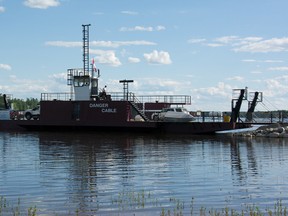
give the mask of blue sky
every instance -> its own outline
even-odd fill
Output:
[[[264,102],[258,105],[256,110],[264,110],[287,109],[288,93],[288,55],[287,0],[243,0],[239,1],[227,0],[147,0],[143,1],[127,0],[22,0],[15,1],[0,0],[0,93],[13,94],[13,98],[39,98],[42,92],[69,92],[66,75],[68,68],[82,68],[82,24],[90,24],[90,59],[94,58],[97,66],[101,71],[100,86],[108,85],[107,91],[116,92],[122,91],[121,79],[133,79],[134,83],[129,86],[129,90],[139,95],[164,94],[191,95],[193,104],[187,108],[191,110],[231,110],[232,90],[248,87],[250,93],[257,91],[263,92]],[[244,101],[242,110],[247,110],[248,104]]]

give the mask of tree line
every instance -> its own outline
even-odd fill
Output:
[[[22,99],[12,98],[14,99],[9,98],[9,94],[7,97],[7,99],[12,109],[20,111],[25,111],[23,110],[30,109],[35,107],[39,104],[39,100],[36,98],[30,98]],[[4,99],[3,95],[0,95],[0,109],[5,109],[5,106]]]

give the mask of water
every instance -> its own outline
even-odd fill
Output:
[[[283,205],[288,206],[287,194],[288,190],[288,140],[272,138],[254,138],[234,137],[225,135],[209,136],[159,136],[143,134],[89,133],[0,133],[0,196],[4,197],[14,209],[18,207],[18,211],[26,214],[29,207],[36,206],[38,215],[114,215],[159,215],[163,212],[171,211],[190,215],[192,210],[196,216],[200,209],[221,209],[226,207],[237,210],[245,209],[249,205],[255,205],[263,209],[268,208],[273,209],[276,202],[280,200]]]

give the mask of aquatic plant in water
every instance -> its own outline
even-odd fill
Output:
[[[0,197],[0,216],[9,214],[10,215],[17,216],[24,215],[20,213],[23,211],[23,212],[27,212],[27,216],[36,216],[37,214],[37,210],[36,206],[30,207],[26,210],[22,210],[21,205],[20,198],[18,198],[16,206],[12,205],[5,197],[1,196]]]
[[[115,215],[119,215],[119,213],[129,213],[137,216],[137,210],[141,209],[143,214],[143,211],[147,210],[147,212],[151,213],[151,209],[153,206],[154,215],[167,216],[181,216],[185,215],[216,216],[264,216],[264,215],[271,216],[288,216],[287,211],[287,207],[283,205],[281,200],[277,200],[274,205],[272,209],[267,208],[263,209],[254,204],[245,204],[241,210],[234,209],[227,206],[220,209],[208,208],[203,206],[199,209],[195,209],[194,202],[194,198],[191,199],[190,205],[185,205],[185,202],[177,198],[171,197],[166,200],[162,198],[160,203],[158,199],[152,192],[147,192],[143,190],[138,192],[136,191],[123,191],[118,193],[115,197],[111,197],[111,204],[116,206]],[[22,215],[33,216],[37,216],[37,213],[41,214],[42,212],[35,206],[30,207],[24,211],[21,205],[20,198],[19,198],[16,206],[14,206],[8,202],[6,198],[0,195],[0,216],[9,215],[18,216]],[[76,215],[76,216],[85,214],[85,212],[81,212],[81,210],[78,209],[74,210],[74,214],[69,211],[68,215]],[[27,212],[27,214],[23,214],[23,212]],[[58,215],[56,211],[54,215]],[[101,205],[99,209],[101,211]]]

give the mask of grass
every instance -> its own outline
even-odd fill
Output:
[[[245,207],[240,210],[236,210],[228,207],[225,207],[221,209],[214,209],[212,208],[208,209],[204,207],[201,207],[198,212],[194,212],[194,208],[193,203],[194,202],[193,197],[191,202],[190,209],[190,215],[211,216],[262,216],[266,215],[271,216],[287,216],[287,207],[283,206],[281,201],[277,201],[274,205],[274,209],[265,208],[267,209],[262,210],[257,206],[253,204],[251,205],[245,205]],[[183,211],[184,209],[184,204],[180,204],[180,208],[177,200],[176,207],[174,206],[173,212],[171,209],[164,210],[164,208],[161,213],[161,216],[180,216],[184,215]],[[186,213],[185,213],[186,216],[188,214]]]
[[[9,203],[5,197],[1,196],[0,197],[0,216],[5,215],[10,215],[17,216],[24,215],[20,212],[22,211],[21,205],[20,198],[18,198],[17,203],[17,205],[15,206]],[[34,207],[30,207],[26,210],[27,214],[25,215],[32,216],[36,216],[37,214],[37,209],[35,205]]]
[[[146,209],[148,214],[152,214],[150,209],[153,209],[153,215],[168,216],[200,215],[201,216],[267,216],[288,216],[287,208],[283,205],[281,200],[276,201],[272,209],[266,208],[261,210],[256,204],[247,204],[243,206],[241,210],[234,209],[227,206],[220,209],[208,208],[203,206],[199,209],[195,209],[193,196],[189,204],[187,204],[182,200],[171,197],[166,200],[161,198],[161,203],[153,193],[143,191],[137,192],[136,191],[122,192],[118,193],[115,197],[111,197],[111,205],[115,207],[117,213],[110,215],[117,215],[121,213],[129,213],[137,216],[137,210],[141,210],[142,214]],[[8,202],[6,198],[0,195],[0,216],[9,215],[18,216],[22,215],[37,216],[38,213],[41,214],[41,209],[37,209],[37,206],[32,206],[25,210],[21,205],[20,197],[15,206]],[[76,208],[74,214],[70,212],[66,214],[80,216],[88,212],[84,212]],[[101,205],[98,210],[101,210]],[[57,213],[53,214],[57,216]]]

